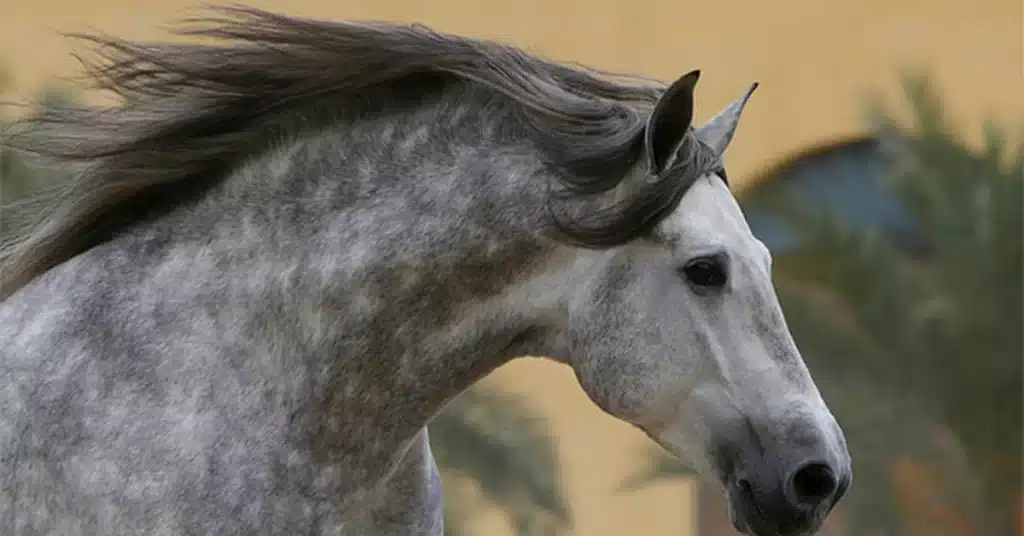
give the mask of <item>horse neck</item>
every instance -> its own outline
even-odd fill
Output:
[[[281,353],[296,369],[325,370],[318,383],[290,396],[318,396],[315,404],[352,408],[355,403],[388,410],[380,425],[416,431],[449,399],[498,366],[517,356],[559,354],[567,283],[576,272],[577,250],[556,245],[541,232],[547,183],[539,160],[528,147],[516,145],[517,133],[499,117],[488,117],[472,102],[458,106],[443,102],[403,117],[354,122],[299,139],[239,169],[189,217],[193,228],[198,215],[211,218],[214,243],[205,246],[242,272],[212,274],[219,288],[246,301],[221,305],[251,316],[236,325],[264,326],[244,338],[284,337],[259,345]]]

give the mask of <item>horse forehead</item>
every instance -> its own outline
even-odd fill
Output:
[[[686,193],[677,207],[661,224],[660,232],[672,242],[682,245],[715,245],[756,249],[757,245],[740,207],[737,201],[724,181],[714,175],[709,174],[698,179]]]

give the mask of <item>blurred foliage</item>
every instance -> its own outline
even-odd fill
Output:
[[[445,517],[456,522],[466,518],[476,497],[503,510],[517,534],[524,536],[553,536],[566,533],[571,521],[569,506],[562,492],[554,444],[542,420],[528,411],[524,402],[516,397],[481,387],[473,387],[455,398],[429,425],[433,452],[447,480],[445,501],[450,513]],[[467,534],[452,523],[446,526],[446,535]],[[457,485],[459,479],[473,482],[471,487]]]
[[[888,183],[891,193],[904,201],[917,221],[923,251],[902,251],[877,229],[857,230],[826,208],[802,201],[798,192],[770,179],[743,195],[744,209],[771,213],[799,230],[801,244],[793,252],[775,254],[775,281],[789,326],[821,390],[846,431],[854,461],[855,483],[843,505],[852,515],[851,535],[1006,536],[1017,534],[1021,505],[1022,401],[1022,180],[1024,149],[1021,138],[1014,144],[993,124],[986,125],[984,147],[975,151],[945,122],[942,105],[925,76],[909,74],[902,79],[914,121],[908,128],[897,123],[883,107],[871,111],[878,135],[893,165]],[[658,449],[650,466],[629,483],[634,487],[656,479],[689,476],[689,472]]]
[[[560,483],[554,443],[542,419],[535,415],[517,398],[480,387],[474,387],[453,400],[429,425],[432,448],[440,468],[445,489],[445,512],[446,536],[469,535],[474,512],[482,508],[496,507],[507,515],[511,525],[520,536],[556,536],[569,530],[571,516]],[[45,167],[27,156],[6,148],[0,142],[0,246],[38,220],[39,206],[45,206],[66,179],[65,171]],[[59,106],[74,101],[65,91],[51,90],[42,93],[33,107]],[[4,132],[4,122],[0,127],[0,141]]]
[[[0,143],[0,246],[37,220],[39,210],[47,205],[59,191],[59,187],[66,178],[66,172],[42,164],[29,155],[18,152]],[[42,92],[29,107],[26,113],[34,113],[44,108],[59,106],[75,102],[66,91],[50,88]],[[12,119],[0,115],[0,141],[4,139]],[[4,91],[3,77],[0,75],[0,95]],[[0,113],[14,108],[0,107]]]

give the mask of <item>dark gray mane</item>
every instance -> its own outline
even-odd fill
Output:
[[[178,33],[221,42],[216,44],[146,44],[88,35],[77,35],[95,45],[98,59],[82,63],[99,88],[115,93],[123,101],[114,107],[59,107],[19,123],[8,144],[76,168],[76,174],[38,226],[0,251],[0,301],[43,272],[112,237],[126,227],[201,195],[247,158],[264,151],[285,133],[294,134],[297,125],[282,126],[289,115],[303,117],[298,126],[307,129],[331,120],[331,111],[354,101],[366,102],[383,89],[399,87],[430,93],[457,82],[483,86],[517,103],[516,116],[559,181],[550,198],[591,196],[614,190],[642,155],[645,118],[665,86],[639,77],[609,77],[583,68],[556,64],[503,44],[437,33],[421,26],[376,22],[334,22],[296,18],[245,7],[218,7],[211,16]],[[688,186],[712,161],[700,143],[690,135],[672,172],[644,184],[630,201],[581,219],[551,214],[559,238],[584,247],[608,247],[625,242],[649,230],[676,205]],[[391,113],[384,100],[377,113]]]

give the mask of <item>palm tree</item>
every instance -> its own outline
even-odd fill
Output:
[[[64,174],[59,170],[40,165],[27,155],[17,152],[2,143],[10,123],[0,118],[0,248],[8,240],[34,222],[39,209],[52,201],[64,179]],[[51,88],[42,92],[35,102],[35,109],[39,110],[68,103],[73,101],[67,93],[58,89]],[[8,80],[0,71],[0,95],[3,95]]]
[[[1021,212],[1024,142],[1011,147],[1002,132],[988,124],[983,150],[972,150],[944,121],[941,105],[924,76],[903,78],[914,121],[912,129],[902,128],[885,113],[876,113],[878,138],[892,161],[889,189],[913,214],[917,247],[905,250],[876,229],[857,228],[831,211],[799,199],[797,192],[766,182],[744,195],[743,208],[771,214],[799,232],[799,248],[776,254],[776,283],[791,329],[827,399],[848,432],[857,477],[848,502],[856,534],[1020,535],[1022,419],[1022,221]],[[687,475],[681,467],[660,460],[660,452],[639,481]],[[944,502],[945,508],[922,510],[928,501]]]
[[[485,503],[502,509],[519,536],[554,536],[565,533],[571,521],[570,511],[562,492],[554,445],[543,421],[528,410],[526,404],[517,397],[482,387],[474,387],[458,396],[429,425],[432,448],[445,480],[446,532],[448,536],[467,534],[463,521],[470,517],[479,496]]]

